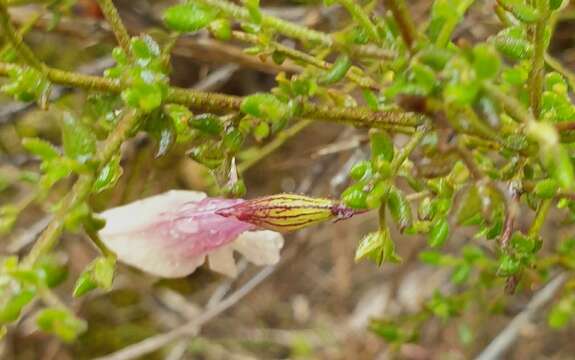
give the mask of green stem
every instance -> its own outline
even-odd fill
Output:
[[[244,172],[256,164],[261,160],[269,155],[278,149],[288,140],[296,135],[300,132],[307,127],[313,123],[308,120],[304,120],[298,122],[294,125],[287,129],[281,132],[270,142],[261,148],[257,148],[255,153],[251,156],[245,160],[241,162],[238,166],[238,172],[242,173]],[[249,149],[246,151],[250,151]]]
[[[300,25],[295,24],[269,15],[264,14],[262,18],[262,27],[267,28],[272,28],[285,35],[303,41],[311,41],[320,43],[327,46],[333,46],[333,40],[331,36],[325,33],[319,32]],[[199,0],[209,6],[217,8],[233,19],[244,21],[250,21],[251,19],[248,10],[225,0]]]
[[[37,21],[41,18],[41,14],[40,13],[36,13],[27,21],[21,26],[18,32],[18,34],[22,40],[24,36],[33,28]],[[11,43],[6,43],[0,50],[0,58],[3,58],[12,47]]]
[[[297,39],[303,42],[314,42],[333,49],[337,49],[342,47],[334,41],[331,35],[296,24],[264,13],[262,19],[262,26],[265,28],[270,28],[275,30],[279,33],[289,37]],[[250,22],[251,18],[247,9],[238,6],[225,0],[198,0],[205,4],[218,9],[230,18],[241,21]],[[366,56],[387,59],[391,59],[395,57],[395,52],[372,45],[349,46],[345,46],[352,54],[360,56]]]
[[[537,0],[537,8],[540,14],[540,18],[535,25],[534,41],[534,50],[533,57],[529,79],[529,94],[531,111],[536,120],[539,117],[540,113],[541,98],[543,86],[544,67],[546,47],[545,34],[547,23],[549,17],[548,4],[548,0]]]
[[[418,38],[418,32],[412,17],[406,5],[404,0],[385,0],[384,2],[387,7],[392,11],[393,16],[397,23],[402,37],[405,43],[409,49],[412,49],[414,41]]]
[[[42,233],[25,259],[24,263],[29,266],[33,265],[42,255],[48,253],[56,244],[62,232],[66,216],[72,210],[86,200],[90,193],[97,174],[95,173],[81,175],[73,186],[70,192],[63,199],[53,219]],[[129,110],[120,121],[114,131],[109,135],[97,157],[96,160],[99,165],[99,171],[112,157],[117,152],[124,140],[128,138],[133,130],[140,118],[139,113]]]
[[[9,41],[21,58],[30,66],[44,72],[46,65],[36,57],[32,51],[23,41],[21,34],[16,31],[11,22],[9,14],[4,0],[0,0],[0,25]]]
[[[329,70],[332,65],[328,62],[324,61],[306,53],[274,41],[270,41],[266,45],[290,58],[290,59],[311,65],[320,69]],[[346,73],[346,77],[361,87],[379,90],[380,86],[372,79],[366,76],[361,69],[357,68],[361,75],[356,74],[350,70]],[[260,44],[259,38],[255,35],[254,35],[239,31],[233,31],[232,36],[236,39],[254,44]]]
[[[362,7],[357,4],[354,0],[338,0],[338,1],[367,32],[368,35],[375,44],[381,45],[381,38],[375,24],[371,21],[369,17]]]
[[[130,46],[130,36],[127,31],[127,30],[122,21],[116,8],[111,0],[97,0],[98,3],[120,46],[128,57],[132,56],[131,55]]]
[[[492,83],[485,81],[483,85],[484,90],[494,99],[502,104],[512,117],[521,122],[527,124],[532,121],[534,121],[534,118],[530,112],[514,97],[510,96],[504,92],[497,86]]]
[[[446,47],[450,41],[454,30],[467,10],[473,3],[476,0],[462,0],[457,6],[457,10],[458,16],[451,16],[445,21],[437,38],[436,43],[439,47]]]
[[[111,258],[116,258],[116,254],[111,251],[105,246],[100,237],[97,231],[86,226],[84,226],[84,229],[86,233],[93,243],[104,256]]]
[[[402,147],[402,148],[394,157],[391,163],[392,174],[396,174],[404,162],[423,138],[427,132],[423,129],[416,132],[410,139],[406,145]]]

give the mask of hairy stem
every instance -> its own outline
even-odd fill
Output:
[[[326,33],[308,28],[264,13],[262,19],[262,26],[276,30],[280,34],[305,42],[310,42],[319,44],[333,49],[337,49],[342,47],[334,41],[331,35]],[[234,20],[247,21],[251,20],[249,13],[246,9],[224,0],[198,0],[205,4],[218,9]],[[355,46],[346,46],[351,54],[359,56],[378,57],[376,58],[391,59],[396,54],[392,51],[371,45],[357,45]]]
[[[285,55],[293,60],[308,64],[321,69],[328,70],[331,68],[332,64],[329,63],[306,53],[271,40],[267,45],[273,49]],[[360,68],[355,68],[363,75],[360,76],[352,71],[346,72],[346,77],[358,85],[362,87],[376,89],[380,89],[379,84],[372,79],[366,76]],[[260,42],[258,36],[239,31],[233,31],[232,36],[236,39],[254,44],[259,44]]]
[[[533,42],[534,48],[533,58],[531,68],[529,79],[529,93],[531,112],[536,119],[539,117],[542,91],[543,85],[544,69],[546,46],[545,33],[549,16],[548,5],[548,0],[537,0],[537,8],[540,14],[540,19],[536,22]]]
[[[118,42],[118,43],[125,53],[129,58],[131,56],[130,45],[130,37],[120,17],[116,8],[111,0],[97,0],[98,4],[100,7]]]
[[[357,4],[354,0],[338,0],[338,1],[367,32],[371,40],[377,44],[381,45],[381,38],[375,25],[370,19],[367,13],[363,9],[362,7]]]
[[[304,103],[302,109],[301,117],[317,121],[323,121],[341,123],[362,127],[389,129],[401,132],[413,133],[413,127],[421,125],[426,117],[418,114],[398,111],[379,111],[375,112],[368,108],[362,107],[349,108],[321,106],[310,103]],[[168,92],[166,102],[184,105],[196,110],[219,113],[226,111],[239,111],[242,100],[240,97],[218,93],[205,92],[196,90],[171,87]],[[47,76],[50,81],[61,85],[113,93],[120,93],[123,89],[123,85],[118,81],[101,77],[74,73],[47,68]],[[12,64],[0,63],[0,75],[7,75],[10,68],[19,66]]]
[[[43,72],[46,67],[43,62],[39,60],[29,47],[23,42],[22,35],[16,31],[11,22],[9,14],[4,0],[0,0],[0,25],[6,37],[23,61],[32,67]]]
[[[280,19],[276,17],[264,14],[262,18],[262,27],[272,28],[285,35],[302,41],[310,41],[319,43],[326,46],[333,46],[333,40],[331,36],[327,34],[307,28],[307,27],[299,25]],[[199,0],[202,2],[210,6],[220,10],[233,19],[245,21],[250,21],[250,16],[248,10],[225,0]]]
[[[404,162],[423,138],[427,132],[423,128],[414,134],[413,135],[408,142],[396,155],[393,159],[391,163],[391,167],[393,174],[397,173]]]

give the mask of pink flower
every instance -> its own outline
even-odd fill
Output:
[[[99,233],[104,244],[117,255],[119,260],[149,273],[163,277],[182,277],[191,273],[204,263],[207,256],[211,269],[229,276],[235,276],[237,271],[233,253],[237,251],[254,264],[261,265],[273,264],[279,261],[279,252],[283,245],[283,238],[279,233],[267,230],[256,231],[256,226],[232,217],[226,217],[215,213],[219,210],[242,203],[246,200],[209,198],[203,193],[191,191],[169,191],[164,193],[108,210],[100,214],[106,221],[106,225]]]

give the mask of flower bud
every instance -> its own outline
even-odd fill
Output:
[[[294,194],[277,194],[246,201],[230,207],[221,209],[215,213],[225,217],[234,217],[243,222],[252,224],[265,229],[283,232],[287,232],[296,230],[334,218],[338,220],[349,218],[357,212],[349,208],[334,200],[322,198],[315,198]]]

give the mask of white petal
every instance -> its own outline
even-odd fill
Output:
[[[161,214],[191,201],[198,201],[205,198],[205,194],[191,191],[170,191],[165,193],[134,202],[126,205],[108,210],[99,215],[106,220],[106,225],[99,233],[102,241],[110,250],[116,254],[119,260],[151,274],[163,277],[182,277],[191,273],[205,262],[204,254],[194,256],[193,252],[185,252],[186,241],[180,233],[166,229],[157,229],[157,231],[151,231],[147,227],[154,223]]]
[[[170,209],[175,209],[188,202],[199,201],[205,198],[206,194],[200,192],[180,190],[172,190],[167,192],[130,203],[126,205],[107,210],[99,214],[102,218],[106,220],[106,225],[104,229],[100,230],[100,235],[115,234],[122,232],[127,233],[135,231],[157,219],[159,215]]]
[[[280,233],[274,231],[264,230],[262,231],[248,231],[241,234],[231,245],[236,250],[246,257],[248,261],[249,261],[256,265],[271,265],[277,263],[280,258],[280,251],[283,246],[284,239]]]
[[[230,246],[224,246],[208,254],[209,266],[211,270],[212,270],[228,276],[233,277],[237,276],[237,269],[235,261],[233,255],[233,248]]]

